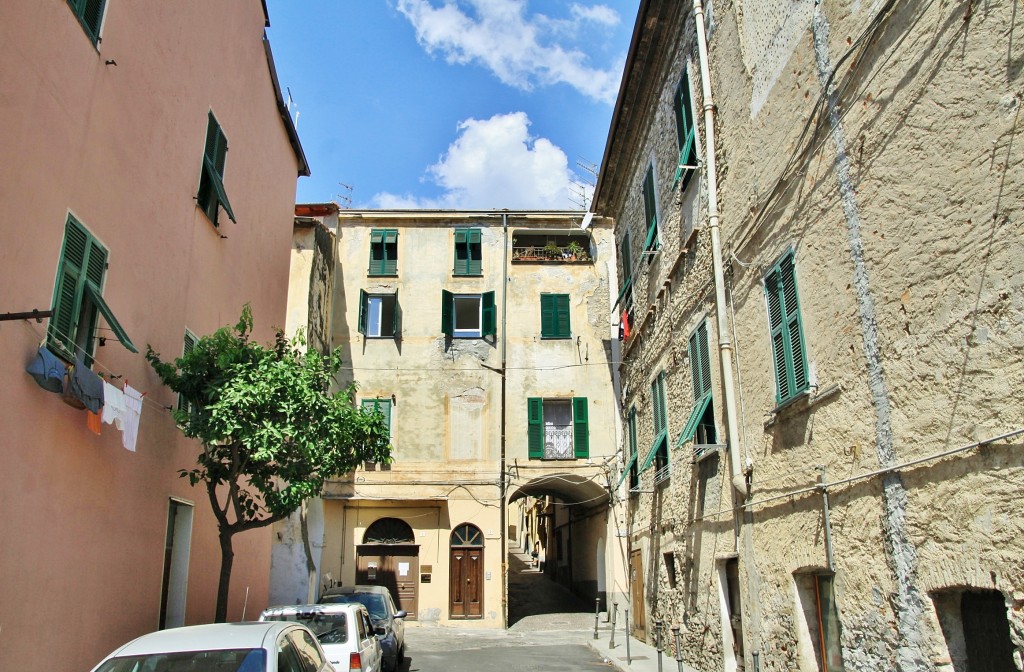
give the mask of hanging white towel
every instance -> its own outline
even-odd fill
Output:
[[[126,384],[123,391],[126,414],[122,431],[122,442],[124,447],[128,450],[134,452],[136,449],[136,444],[143,401],[143,394]]]
[[[104,405],[102,411],[102,419],[104,423],[113,424],[123,432],[125,427],[125,422],[128,416],[128,409],[125,403],[125,397],[123,391],[108,382],[104,381]]]

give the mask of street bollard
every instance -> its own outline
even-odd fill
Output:
[[[655,620],[654,624],[655,632],[655,643],[657,654],[657,660],[658,672],[662,672],[662,654],[663,650],[662,641],[662,633],[663,621],[659,620]]]
[[[629,611],[628,607],[624,607],[624,623],[626,647],[626,653],[627,665],[631,664],[630,641],[629,616]]]
[[[677,664],[678,672],[683,672],[683,667],[680,642],[679,626],[674,624],[671,628],[674,636],[675,650],[676,652],[675,657]]]
[[[595,625],[593,639],[598,641],[599,637],[598,631],[599,625],[600,603],[600,597],[596,597],[595,621]]]
[[[611,634],[609,644],[609,649],[615,649],[615,631],[617,610],[618,606],[618,602],[613,602],[613,608],[611,618]]]

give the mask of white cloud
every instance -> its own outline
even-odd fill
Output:
[[[566,154],[548,139],[531,137],[528,132],[529,120],[524,111],[490,117],[485,120],[469,119],[459,123],[457,137],[437,163],[429,167],[426,179],[437,184],[444,191],[440,197],[425,199],[412,196],[381,193],[374,196],[373,207],[387,209],[527,209],[574,210],[580,207],[570,198],[573,173],[569,168]]]
[[[489,69],[504,83],[524,90],[561,83],[571,86],[586,96],[609,104],[615,101],[621,72],[621,62],[607,69],[590,67],[587,53],[568,44],[570,40],[585,44],[587,36],[597,37],[585,32],[589,23],[606,27],[615,25],[620,21],[615,11],[604,5],[586,6],[575,4],[570,8],[570,19],[554,19],[542,14],[526,15],[526,0],[446,0],[436,8],[431,0],[397,0],[397,8],[414,26],[419,43],[430,53],[442,53],[449,63],[460,64],[478,63]],[[567,42],[561,45],[555,39]]]

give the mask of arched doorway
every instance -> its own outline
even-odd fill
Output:
[[[370,525],[365,531],[362,544],[357,546],[357,562],[356,583],[362,585],[382,585],[388,587],[398,609],[407,611],[409,620],[415,620],[417,615],[419,566],[418,551],[412,528],[406,522],[396,518],[381,518]]]
[[[476,526],[466,523],[458,526],[452,531],[450,541],[450,619],[483,618],[483,566],[484,536]]]

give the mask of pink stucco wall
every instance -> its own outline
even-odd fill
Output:
[[[252,303],[259,341],[270,341],[273,326],[284,326],[290,242],[298,162],[279,114],[262,44],[264,13],[256,0],[152,2],[108,0],[98,48],[93,45],[64,0],[5,0],[0,11],[0,280],[0,313],[50,308],[66,216],[71,211],[110,251],[103,295],[140,351],[150,344],[166,357],[180,355],[185,328],[201,335],[236,321],[245,302]],[[168,500],[175,496],[195,503],[186,615],[188,624],[213,620],[220,555],[213,518],[203,490],[190,488],[176,473],[192,464],[198,447],[181,437],[165,407],[176,402],[173,393],[162,387],[141,353],[132,354],[113,339],[97,349],[95,369],[121,375],[147,395],[135,454],[122,448],[120,432],[106,424],[100,437],[87,431],[85,414],[38,387],[23,370],[45,334],[46,325],[28,321],[0,322],[0,465],[0,669],[87,670],[120,643],[158,627]],[[248,587],[247,617],[253,618],[267,603],[271,531],[267,529],[237,535],[229,619],[240,619]],[[229,141],[224,183],[239,223],[225,217],[218,231],[195,204],[209,110],[213,110]]]

